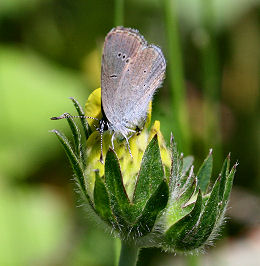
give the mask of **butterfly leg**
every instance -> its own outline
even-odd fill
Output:
[[[115,132],[114,132],[111,138],[111,143],[113,151],[114,149],[114,144]]]
[[[133,160],[133,158],[131,151],[130,146],[128,139],[125,135],[123,135],[127,143],[128,148],[129,152],[130,155]]]
[[[129,136],[128,139],[128,140],[134,136],[136,132],[135,132]]]
[[[131,138],[136,134],[136,130],[131,130],[133,129],[128,128],[128,131],[133,133],[127,138],[124,136],[125,138],[129,140]]]

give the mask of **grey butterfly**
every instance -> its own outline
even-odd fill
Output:
[[[166,65],[165,59],[160,48],[154,45],[148,45],[143,36],[136,30],[129,28],[125,28],[120,26],[112,29],[107,35],[105,39],[102,58],[101,73],[101,102],[102,118],[99,122],[99,126],[97,129],[101,135],[101,152],[100,161],[103,161],[102,146],[102,136],[105,130],[109,130],[112,134],[111,143],[114,148],[114,140],[115,136],[125,137],[131,157],[131,152],[128,139],[135,133],[137,129],[141,129],[145,122],[147,114],[148,106],[157,88],[161,85],[165,75]]]

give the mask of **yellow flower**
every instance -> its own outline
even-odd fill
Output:
[[[151,114],[152,108],[150,103],[146,122],[142,131],[133,135],[129,140],[130,147],[133,158],[131,158],[126,142],[124,138],[116,138],[114,142],[114,149],[119,160],[124,185],[129,198],[131,201],[134,190],[134,187],[137,179],[144,151],[151,140],[157,133],[161,156],[165,171],[170,170],[171,160],[170,152],[167,148],[163,137],[160,131],[160,122],[156,120],[150,130],[149,125],[151,121]],[[86,168],[85,173],[87,177],[86,186],[88,189],[88,193],[93,200],[93,193],[95,182],[95,172],[99,171],[99,176],[104,176],[104,165],[99,161],[101,152],[100,133],[96,129],[98,126],[98,122],[93,119],[88,119],[88,122],[93,132],[88,139],[86,143]],[[102,118],[101,109],[101,89],[99,88],[90,94],[85,106],[85,115],[100,119]],[[109,147],[111,147],[111,135],[109,131],[105,131],[103,137],[103,148],[104,160]]]

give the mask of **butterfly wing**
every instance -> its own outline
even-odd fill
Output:
[[[148,106],[156,89],[159,87],[164,77],[166,66],[165,60],[160,48],[153,45],[148,46],[144,38],[137,31],[130,29],[120,27],[113,30],[106,37],[103,53],[102,62],[101,87],[102,87],[102,107],[107,118],[115,131],[124,132],[128,128],[133,128],[145,120]]]
[[[128,29],[122,27],[118,27],[111,30],[106,37],[103,50],[101,70],[101,84],[102,92],[101,90],[102,106],[105,114],[111,123],[114,114],[117,110],[117,104],[115,101],[114,97],[118,92],[120,80],[122,80],[122,76],[124,72],[125,66],[128,62],[130,58],[135,57],[138,52],[146,43],[142,36],[134,30]]]
[[[129,65],[124,71],[123,76],[120,82],[118,92],[115,96],[115,100],[119,103],[121,112],[120,116],[122,120],[126,122],[128,127],[134,127],[144,120],[146,118],[146,114],[149,102],[151,101],[154,94],[156,90],[161,84],[164,78],[166,66],[165,60],[160,48],[153,45],[143,47]]]

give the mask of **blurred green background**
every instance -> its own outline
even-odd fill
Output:
[[[138,29],[148,41],[160,46],[164,52],[168,65],[165,83],[155,95],[153,105],[153,119],[161,120],[161,128],[167,141],[172,130],[184,155],[195,155],[195,166],[202,162],[211,147],[214,151],[214,175],[217,176],[223,158],[231,151],[232,161],[239,163],[229,209],[227,222],[215,248],[211,248],[196,261],[189,257],[176,256],[153,249],[141,250],[140,265],[239,265],[256,265],[260,258],[260,120],[259,108],[260,40],[260,0],[124,0],[123,13],[120,9],[120,1],[54,0],[1,0],[0,5],[0,265],[114,265],[116,244],[109,234],[98,228],[81,206],[81,202],[74,189],[71,169],[63,151],[55,136],[47,131],[56,128],[68,133],[66,121],[52,121],[48,118],[67,112],[75,113],[68,97],[75,97],[83,106],[91,91],[100,86],[100,65],[103,41],[109,30],[118,22],[124,21],[123,25]]]

